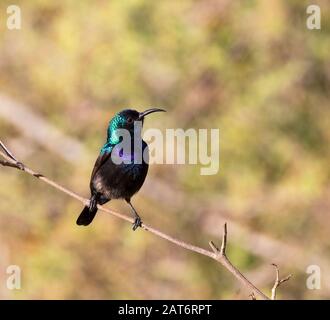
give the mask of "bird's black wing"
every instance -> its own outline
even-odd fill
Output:
[[[91,184],[92,186],[92,182],[95,175],[102,166],[109,158],[111,155],[111,151],[109,152],[104,152],[99,155],[95,163],[91,176]]]

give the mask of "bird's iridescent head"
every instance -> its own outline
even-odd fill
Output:
[[[111,120],[109,124],[108,131],[108,142],[115,144],[119,142],[118,134],[117,136],[116,131],[120,129],[125,129],[132,133],[133,135],[134,131],[134,123],[137,121],[141,121],[143,126],[144,117],[150,114],[156,112],[166,112],[165,110],[157,108],[151,108],[141,112],[131,109],[126,109],[121,111],[114,116]]]

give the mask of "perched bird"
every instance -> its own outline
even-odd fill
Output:
[[[141,137],[141,130],[136,129],[142,127],[145,116],[155,112],[165,112],[165,110],[157,108],[152,108],[143,112],[139,112],[135,110],[127,109],[116,114],[109,123],[107,134],[107,140],[102,148],[94,166],[91,176],[90,185],[91,195],[89,205],[84,207],[77,220],[77,224],[87,226],[92,222],[97,212],[97,204],[103,205],[112,199],[125,199],[131,208],[135,218],[133,225],[133,230],[136,230],[142,223],[141,219],[131,202],[132,197],[142,186],[145,180],[148,170],[148,145]],[[124,135],[119,134],[123,131],[129,133],[126,148],[122,146]],[[134,142],[137,137],[142,142],[139,149]]]

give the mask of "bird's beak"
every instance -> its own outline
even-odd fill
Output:
[[[146,115],[156,112],[166,112],[166,110],[158,108],[151,108],[139,113],[139,116],[138,120],[142,120]]]

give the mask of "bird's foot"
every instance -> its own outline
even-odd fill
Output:
[[[132,227],[132,229],[134,232],[137,228],[142,226],[142,221],[140,217],[136,217]]]

